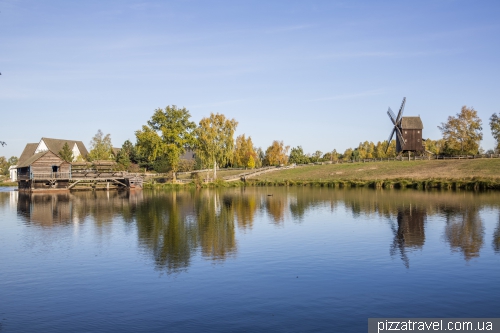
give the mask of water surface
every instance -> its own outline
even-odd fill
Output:
[[[294,332],[365,332],[369,317],[500,317],[500,197],[499,193],[401,191],[391,190],[300,188],[238,188],[226,190],[115,192],[85,192],[66,194],[24,194],[9,190],[0,191],[0,332],[136,332],[261,331]]]

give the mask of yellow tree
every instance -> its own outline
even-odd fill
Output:
[[[212,112],[209,118],[204,118],[199,122],[199,126],[195,131],[197,139],[197,153],[202,162],[206,165],[213,165],[214,171],[214,179],[216,179],[216,170],[218,165],[222,165],[228,162],[232,157],[234,146],[234,133],[238,123],[233,119],[229,120],[222,114],[214,114]]]
[[[474,108],[468,108],[467,106],[463,106],[460,113],[457,113],[456,117],[449,116],[446,123],[442,123],[438,127],[441,131],[443,135],[443,139],[446,141],[446,145],[445,149],[447,154],[454,154],[458,153],[463,154],[476,154],[479,149],[479,143],[482,139],[482,122]]]
[[[236,140],[234,155],[234,162],[239,166],[251,168],[255,168],[255,160],[257,159],[257,155],[254,150],[252,141],[250,137],[246,138],[244,134],[237,137]],[[252,159],[253,163],[250,163],[250,159]]]
[[[279,141],[275,140],[272,145],[268,147],[265,153],[265,160],[267,165],[277,165],[286,164],[288,159],[288,151],[290,147],[291,146],[284,146],[284,145],[283,141]]]

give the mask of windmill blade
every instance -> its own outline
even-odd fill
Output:
[[[398,123],[398,125],[401,121],[404,108],[406,99],[406,97],[404,97],[399,111],[398,114],[397,118],[396,119],[396,123]]]
[[[387,147],[385,153],[387,153],[388,149],[389,149],[390,143],[394,134],[395,130],[396,132],[396,126],[391,132],[391,133],[389,137]]]
[[[390,108],[389,106],[387,113],[393,124],[396,125],[396,118],[394,114]]]
[[[397,136],[399,140],[400,144],[400,147],[403,149],[405,145],[405,141],[399,128],[396,125],[395,129],[397,130]]]

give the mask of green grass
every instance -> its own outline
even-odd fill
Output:
[[[500,180],[500,159],[479,159],[475,160],[447,160],[415,161],[401,161],[379,162],[338,164],[324,165],[312,165],[277,171],[265,174],[256,178],[257,180],[278,181],[314,181],[351,180],[379,180],[402,179],[415,180],[436,179],[448,179],[457,180],[467,178],[481,178],[493,180]]]

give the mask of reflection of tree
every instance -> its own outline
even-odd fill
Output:
[[[279,196],[268,196],[266,202],[266,208],[267,212],[272,218],[275,223],[279,223],[284,221],[285,212],[286,204],[285,206],[286,200],[286,195],[285,197]]]
[[[497,227],[495,230],[493,237],[493,247],[495,252],[500,253],[500,216],[499,214],[499,219]]]
[[[157,268],[161,270],[165,269],[169,272],[175,272],[188,268],[191,256],[196,249],[197,241],[197,231],[195,226],[188,222],[188,218],[192,213],[192,209],[189,196],[178,196],[175,191],[166,195],[153,195],[148,197],[137,209],[137,224],[139,241],[141,245],[152,252]]]
[[[452,250],[462,252],[466,260],[469,260],[475,257],[479,257],[479,252],[483,244],[484,227],[478,211],[477,207],[463,207],[459,210],[449,211],[446,217],[445,238],[450,244]]]
[[[215,259],[224,259],[229,255],[236,251],[236,245],[234,223],[234,204],[233,206],[234,197],[229,195],[223,196],[221,203],[217,192],[212,195],[208,196],[203,200],[198,203],[196,208],[198,225],[200,236],[201,247],[203,255]]]
[[[406,249],[421,249],[425,241],[424,224],[425,223],[426,211],[420,207],[410,205],[409,207],[402,207],[398,209],[397,220],[398,226],[397,230],[391,222],[391,228],[394,234],[394,238],[390,253],[393,257],[396,254],[399,249],[400,256],[407,268],[409,268],[409,259],[406,253]]]

